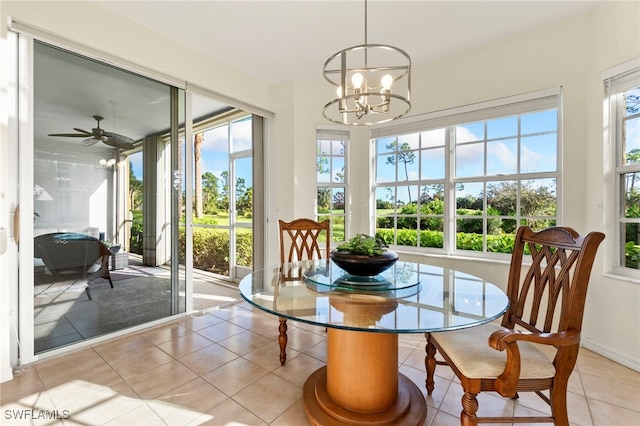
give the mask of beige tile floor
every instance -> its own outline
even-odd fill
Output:
[[[206,425],[232,426],[253,425],[308,425],[301,401],[302,386],[307,376],[325,363],[325,329],[289,321],[288,363],[283,367],[278,363],[277,320],[272,316],[252,309],[243,302],[194,316],[177,320],[171,323],[27,366],[11,381],[0,385],[0,425]],[[615,426],[640,425],[640,374],[583,349],[570,382],[569,413],[572,425]],[[436,389],[427,399],[428,413],[425,425],[457,425],[462,391],[449,368],[439,366],[437,370]],[[413,380],[424,391],[424,335],[401,335],[399,353],[400,371]],[[536,396],[522,395],[516,402],[483,393],[480,398],[480,412],[529,414],[546,410]],[[58,413],[61,420],[25,419],[28,414],[35,417]]]

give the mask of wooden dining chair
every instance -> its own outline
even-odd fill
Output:
[[[510,423],[551,422],[557,425],[569,425],[566,396],[568,379],[576,363],[579,348],[584,306],[591,271],[598,247],[605,236],[599,232],[592,232],[583,237],[568,227],[551,227],[535,233],[527,225],[518,229],[511,261],[507,287],[507,294],[510,304],[502,319],[502,327],[490,324],[456,331],[427,334],[426,357],[425,361],[427,372],[426,386],[429,396],[434,388],[434,372],[437,364],[448,364],[458,377],[464,390],[462,401],[461,426],[476,425],[480,422],[506,422]],[[519,392],[530,391],[537,393],[550,407],[551,416],[527,417],[478,417],[477,395],[483,391],[494,391],[504,397],[517,398]],[[553,360],[549,358],[539,349],[542,344],[553,351]],[[435,361],[436,350],[441,354],[445,362]]]
[[[297,261],[321,259],[328,259],[330,248],[330,220],[319,222],[305,218],[300,218],[289,222],[279,221],[280,245],[280,260],[282,264]],[[279,335],[278,340],[280,348],[280,362],[283,366],[286,361],[287,329],[287,318],[279,317]]]

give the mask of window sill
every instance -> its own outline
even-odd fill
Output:
[[[506,255],[502,256],[498,255],[495,257],[484,257],[480,255],[476,256],[463,256],[455,254],[450,254],[427,252],[413,250],[399,249],[397,245],[389,248],[402,257],[402,255],[412,256],[428,258],[443,259],[454,261],[474,262],[481,263],[510,265],[510,255]]]
[[[602,276],[613,280],[626,282],[634,284],[640,284],[640,278],[634,278],[615,271],[610,271],[612,272],[603,273]]]

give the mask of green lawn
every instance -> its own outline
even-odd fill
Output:
[[[221,213],[216,215],[206,214],[202,218],[196,219],[194,216],[194,224],[213,224],[215,221],[215,225],[224,226],[229,226],[230,220],[229,214],[225,212],[224,214]],[[239,217],[235,220],[239,223],[252,223],[252,218]]]

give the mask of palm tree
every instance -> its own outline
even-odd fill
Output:
[[[204,141],[204,137],[203,133],[196,133],[194,140],[194,149],[195,171],[195,187],[196,209],[196,218],[201,218],[203,215],[203,208],[202,185],[202,175],[201,173],[202,163],[201,159],[202,143]]]
[[[405,142],[398,146],[398,142],[395,141],[390,144],[386,146],[386,148],[395,152],[388,157],[387,158],[386,163],[391,165],[395,165],[400,162],[404,164],[405,180],[408,181],[408,170],[407,165],[415,163],[415,153],[411,150],[411,146]],[[410,188],[408,187],[409,204],[411,204],[412,200]]]

